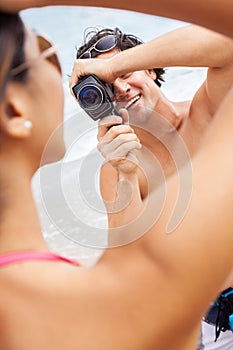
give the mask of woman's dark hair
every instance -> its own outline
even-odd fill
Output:
[[[139,38],[131,34],[125,34],[118,28],[112,29],[106,28],[101,30],[95,29],[90,30],[84,34],[84,42],[82,46],[77,49],[77,53],[76,57],[78,58],[101,38],[105,36],[112,35],[116,37],[117,42],[116,47],[121,51],[123,51],[138,45],[143,44],[143,41]],[[156,75],[155,83],[161,88],[161,82],[165,82],[163,76],[166,71],[162,68],[154,68]],[[92,54],[92,58],[97,57],[99,53],[93,50]]]
[[[23,82],[26,80],[27,70],[15,76],[11,76],[11,70],[15,67],[25,62],[24,44],[25,38],[25,32],[23,23],[21,19],[18,14],[11,14],[0,12],[0,41],[1,45],[0,52],[0,101],[2,100],[5,94],[5,90],[7,83],[11,80],[15,80]]]

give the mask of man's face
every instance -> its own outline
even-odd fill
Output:
[[[154,81],[155,77],[155,73],[152,71],[136,71],[117,78],[113,85],[114,87],[114,95],[116,99],[117,103],[117,108],[123,107],[128,109],[131,123],[138,123],[140,124],[148,121],[152,114],[157,102],[159,94],[159,89]]]
[[[141,124],[149,120],[153,114],[153,110],[155,110],[156,104],[161,93],[159,87],[155,84],[154,79],[156,79],[156,74],[153,70],[147,71],[138,71],[127,74],[118,78],[113,82],[114,92],[115,99],[117,103],[116,107],[119,111],[120,108],[127,108],[129,115],[131,124]],[[108,58],[118,53],[120,51],[114,49],[109,52],[98,55],[98,58]]]

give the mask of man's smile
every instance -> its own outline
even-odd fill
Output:
[[[125,106],[124,108],[128,110],[131,106],[135,104],[141,97],[141,95],[137,95],[139,96],[136,96],[129,101],[128,102]]]

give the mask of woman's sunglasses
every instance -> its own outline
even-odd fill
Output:
[[[32,58],[23,63],[16,67],[11,70],[11,76],[15,76],[21,73],[25,70],[29,68],[35,62],[40,58],[46,59],[56,67],[60,73],[62,73],[62,69],[57,54],[56,55],[57,48],[50,43],[45,37],[38,35],[37,34],[37,38],[39,47],[41,54],[34,58]]]
[[[99,53],[104,53],[109,51],[116,47],[117,43],[117,40],[115,35],[108,35],[101,38],[93,45],[91,47],[78,57],[77,58],[81,59],[85,59],[92,58],[92,56],[91,52],[94,50]]]

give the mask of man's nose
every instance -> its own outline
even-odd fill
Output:
[[[127,81],[125,81],[119,78],[117,78],[113,84],[114,90],[114,94],[116,101],[120,102],[124,100],[127,96],[130,91],[130,86]]]

